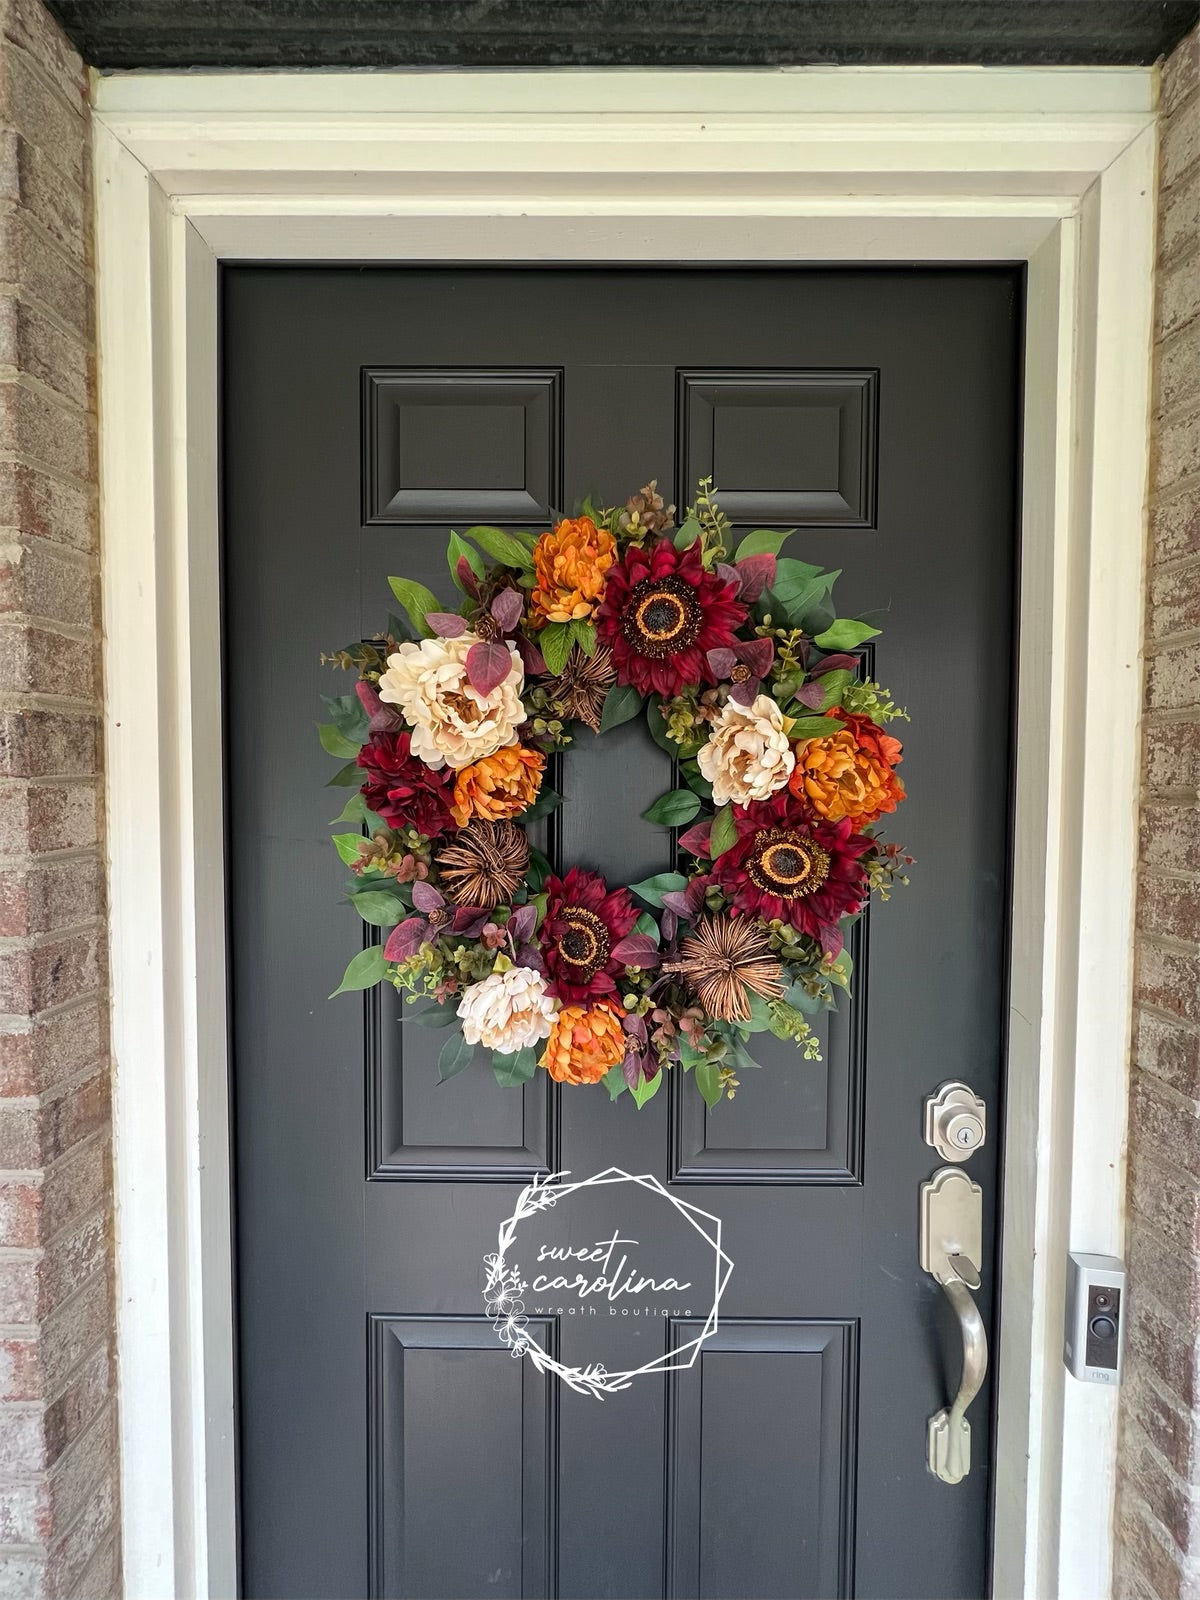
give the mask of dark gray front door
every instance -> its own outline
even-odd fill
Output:
[[[952,1488],[925,1471],[926,1422],[958,1379],[956,1332],[917,1259],[918,1185],[939,1163],[921,1138],[921,1099],[945,1078],[967,1078],[1000,1128],[1020,285],[1015,271],[665,270],[619,266],[603,270],[230,268],[224,277],[224,535],[244,1587],[249,1596],[981,1596],[987,1588],[990,1392],[975,1402],[972,1475]],[[343,803],[315,737],[319,692],[337,692],[317,656],[379,626],[389,608],[388,574],[407,573],[445,592],[445,532],[483,520],[537,529],[588,492],[611,504],[654,476],[677,499],[710,471],[737,521],[800,528],[788,553],[838,568],[841,614],[884,613],[874,672],[913,713],[902,771],[910,796],[892,827],[918,860],[911,885],[873,915],[857,944],[856,998],[827,1026],[819,1064],[778,1043],[732,1102],[707,1115],[690,1085],[672,1083],[642,1112],[595,1089],[499,1089],[482,1067],[437,1084],[438,1035],[401,1023],[389,997],[326,999],[361,936],[324,826]],[[650,1175],[722,1219],[733,1272],[718,1331],[695,1366],[599,1401],[570,1392],[500,1347],[482,1311],[480,1262],[525,1181],[548,1168],[584,1177],[611,1165]],[[666,758],[637,724],[566,753],[554,854],[627,883],[670,866],[670,837],[639,815],[670,784]],[[983,1313],[992,1325],[996,1135],[968,1166],[986,1194]],[[613,1359],[691,1336],[685,1318],[614,1331]],[[578,1330],[548,1313],[542,1336],[568,1360]]]

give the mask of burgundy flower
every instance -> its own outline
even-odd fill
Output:
[[[868,885],[861,858],[874,844],[868,836],[853,833],[850,818],[832,824],[816,818],[785,789],[768,800],[733,809],[738,841],[712,863],[711,877],[729,897],[735,910],[768,921],[779,918],[818,942],[829,955],[838,955],[843,943],[839,920],[860,910],[868,896]]]
[[[654,691],[667,698],[692,685],[717,683],[706,655],[709,651],[734,648],[737,630],[747,620],[747,608],[737,600],[738,583],[703,569],[698,543],[680,552],[668,538],[658,538],[649,548],[629,547],[621,561],[608,570],[603,602],[597,614],[598,635],[611,646],[619,684],[632,684],[643,696]]]
[[[573,867],[563,879],[550,875],[546,880],[547,910],[538,934],[550,990],[565,1004],[579,1004],[617,992],[616,980],[623,972],[625,963],[619,958],[617,946],[631,932],[638,914],[627,888],[610,890],[600,874]]]
[[[435,771],[410,752],[410,733],[402,732],[376,732],[359,751],[357,763],[368,776],[361,790],[368,806],[391,829],[410,827],[429,838],[437,837],[454,828],[451,810],[455,772],[448,767]]]

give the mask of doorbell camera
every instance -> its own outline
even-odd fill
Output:
[[[1064,1361],[1072,1375],[1082,1381],[1116,1385],[1120,1379],[1124,1326],[1126,1272],[1120,1259],[1104,1255],[1073,1252],[1069,1254],[1065,1322]]]

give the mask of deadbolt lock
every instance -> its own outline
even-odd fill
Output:
[[[961,1163],[984,1144],[986,1137],[986,1104],[964,1083],[955,1081],[942,1084],[924,1103],[924,1140],[946,1161]]]

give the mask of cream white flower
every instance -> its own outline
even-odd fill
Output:
[[[795,757],[788,740],[782,713],[776,702],[768,695],[758,695],[748,707],[729,699],[712,725],[709,741],[699,751],[697,759],[701,773],[712,783],[714,800],[719,806],[729,802],[740,805],[767,799],[786,785],[795,765]]]
[[[518,726],[527,719],[521,699],[524,677],[520,656],[514,646],[507,645],[512,664],[506,678],[486,695],[478,694],[467,679],[465,663],[469,650],[481,641],[473,632],[450,638],[435,638],[403,643],[389,658],[379,684],[380,699],[397,707],[412,729],[411,752],[434,770],[446,765],[458,771],[514,742]]]
[[[512,1053],[535,1044],[549,1036],[556,1005],[541,974],[529,967],[516,966],[502,972],[495,972],[465,990],[457,1010],[464,1038],[470,1044],[483,1044],[486,1048],[504,1053]]]

